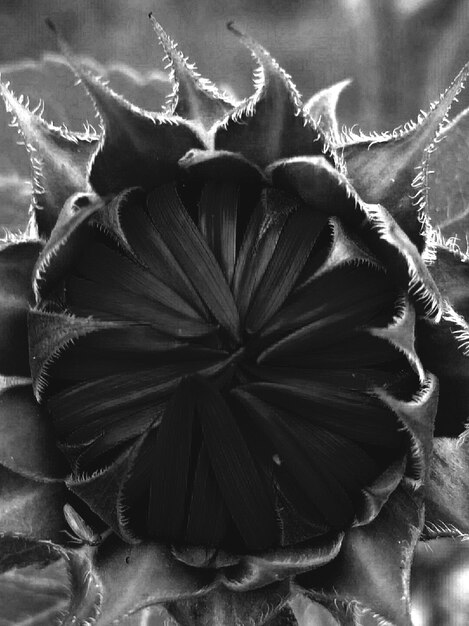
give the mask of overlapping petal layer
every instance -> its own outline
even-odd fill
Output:
[[[364,487],[371,487],[383,472],[409,452],[409,440],[400,430],[398,415],[375,393],[378,388],[411,395],[419,389],[420,370],[405,355],[405,346],[391,332],[402,312],[401,290],[382,268],[344,251],[342,231],[322,213],[313,211],[298,198],[270,188],[250,195],[241,185],[209,182],[165,185],[148,194],[136,191],[106,210],[118,212],[108,223],[120,224],[114,238],[90,225],[85,253],[78,254],[64,276],[63,302],[63,327],[71,330],[54,344],[53,333],[41,365],[41,391],[54,418],[56,432],[75,473],[68,485],[122,535],[241,550],[259,550],[296,543],[361,521]],[[59,314],[36,312],[30,318],[46,325]],[[39,353],[39,333],[32,332],[32,353]],[[98,497],[105,484],[113,502]],[[118,236],[126,241],[127,249],[116,243]]]

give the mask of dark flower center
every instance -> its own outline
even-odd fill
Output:
[[[341,244],[339,230],[326,217],[276,190],[266,188],[258,198],[231,183],[208,182],[198,191],[169,185],[157,188],[147,196],[138,191],[127,194],[110,208],[122,227],[112,235],[95,232],[67,278],[64,295],[66,309],[76,315],[114,321],[116,326],[81,338],[63,352],[50,369],[48,402],[60,441],[77,475],[89,475],[112,464],[123,469],[117,507],[134,533],[151,539],[240,550],[255,550],[293,543],[325,532],[344,529],[359,516],[364,490],[394,461],[403,456],[403,436],[392,413],[372,391],[412,375],[404,358],[389,344],[369,331],[392,321],[399,293],[385,273],[374,265],[336,258]]]

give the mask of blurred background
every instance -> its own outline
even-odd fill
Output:
[[[230,19],[264,45],[293,78],[306,101],[315,91],[345,78],[354,79],[341,98],[338,110],[340,124],[356,125],[363,130],[390,130],[415,117],[435,100],[469,58],[469,0],[197,0],[5,0],[0,0],[0,71],[15,93],[29,95],[32,106],[44,101],[45,118],[81,131],[85,120],[97,125],[92,106],[57,52],[54,38],[43,22],[47,16],[54,21],[72,47],[98,73],[108,79],[113,88],[141,106],[157,111],[171,89],[163,71],[162,54],[146,14],[151,10],[192,61],[196,62],[201,73],[241,98],[251,93],[251,57],[225,28]],[[464,626],[469,624],[469,543],[448,539],[423,544],[417,555],[412,579],[414,626]],[[29,165],[25,150],[16,145],[19,139],[5,111],[0,110],[0,223],[14,230],[25,225],[29,200]],[[302,607],[305,623],[327,624],[311,607]],[[469,105],[469,93],[462,94],[451,115]],[[13,582],[3,579],[0,583],[0,596]],[[47,578],[40,588],[48,590]]]

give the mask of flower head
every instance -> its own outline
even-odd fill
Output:
[[[155,601],[171,602],[180,594],[251,592],[267,585],[285,601],[290,591],[274,582],[318,568],[341,554],[345,560],[353,540],[388,526],[392,503],[401,502],[401,540],[415,545],[422,522],[422,487],[427,480],[438,388],[432,360],[419,345],[430,327],[457,315],[439,289],[426,264],[435,257],[423,204],[410,213],[409,199],[421,180],[411,175],[438,131],[466,73],[465,69],[427,118],[402,136],[342,144],[334,113],[337,88],[322,92],[305,107],[290,78],[261,46],[231,26],[258,62],[253,96],[238,104],[197,74],[156,21],[154,27],[170,62],[174,88],[164,113],[149,113],[127,102],[75,62],[65,44],[61,44],[100,113],[104,133],[76,135],[47,124],[24,107],[4,85],[3,95],[31,149],[42,153],[34,165],[33,221],[45,243],[29,240],[4,248],[2,262],[18,254],[23,271],[17,308],[6,316],[15,335],[26,337],[25,301],[36,298],[27,315],[29,364],[22,353],[4,359],[12,374],[31,375],[34,394],[70,467],[66,483],[74,502],[115,535],[70,561],[96,575],[96,585],[112,586],[109,571],[135,543],[136,567],[165,545],[173,568],[199,568],[204,581],[190,591],[162,592]],[[309,590],[313,584],[307,576],[300,583]]]

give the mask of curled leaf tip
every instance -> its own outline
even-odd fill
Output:
[[[253,73],[254,93],[242,102],[222,121],[216,130],[214,144],[216,149],[240,152],[257,165],[264,167],[275,160],[300,154],[322,154],[326,149],[326,144],[312,119],[304,110],[300,94],[290,76],[269,53],[263,46],[229,22],[227,26],[250,52],[257,65]]]
[[[352,79],[347,78],[327,88],[321,90],[313,95],[304,106],[305,113],[310,116],[320,129],[331,142],[336,145],[340,143],[340,133],[336,116],[336,110],[339,99],[344,89],[352,83]]]

